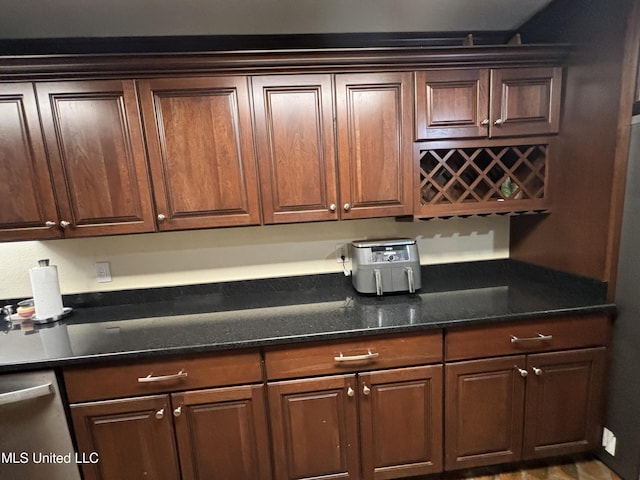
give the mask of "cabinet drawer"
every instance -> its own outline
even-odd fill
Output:
[[[164,392],[258,382],[262,381],[261,359],[258,351],[208,355],[188,356],[152,361],[137,362],[132,364],[111,364],[102,366],[76,367],[66,368],[63,373],[69,402],[79,402],[112,398],[144,395]]]
[[[442,332],[438,331],[418,334],[386,337],[374,337],[299,346],[281,347],[269,349],[265,352],[265,362],[268,379],[291,378],[340,373],[433,363],[442,361]]]
[[[447,361],[488,357],[503,355],[550,351],[601,345],[606,345],[609,337],[609,318],[605,315],[591,315],[587,316],[573,316],[495,325],[473,327],[448,330],[445,337],[445,357]]]

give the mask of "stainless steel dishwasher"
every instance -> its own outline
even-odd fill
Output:
[[[89,461],[92,457],[75,455],[55,374],[52,370],[41,371],[4,374],[0,375],[0,479],[25,480],[80,480],[78,461]]]

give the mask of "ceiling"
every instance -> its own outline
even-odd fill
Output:
[[[385,32],[451,32],[514,31],[538,11],[546,6],[552,0],[116,0],[0,0],[0,38],[13,39],[77,37],[135,37],[160,36],[294,34]]]

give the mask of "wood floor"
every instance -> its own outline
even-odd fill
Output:
[[[474,471],[452,476],[449,480],[566,480],[621,480],[621,478],[599,461],[594,459],[589,459],[585,460],[578,460],[572,463],[554,464],[547,465],[531,468],[507,471],[501,471],[496,468],[488,468]]]

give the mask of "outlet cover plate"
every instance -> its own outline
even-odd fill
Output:
[[[98,283],[107,283],[112,281],[112,278],[110,268],[110,262],[96,262],[96,277]]]

